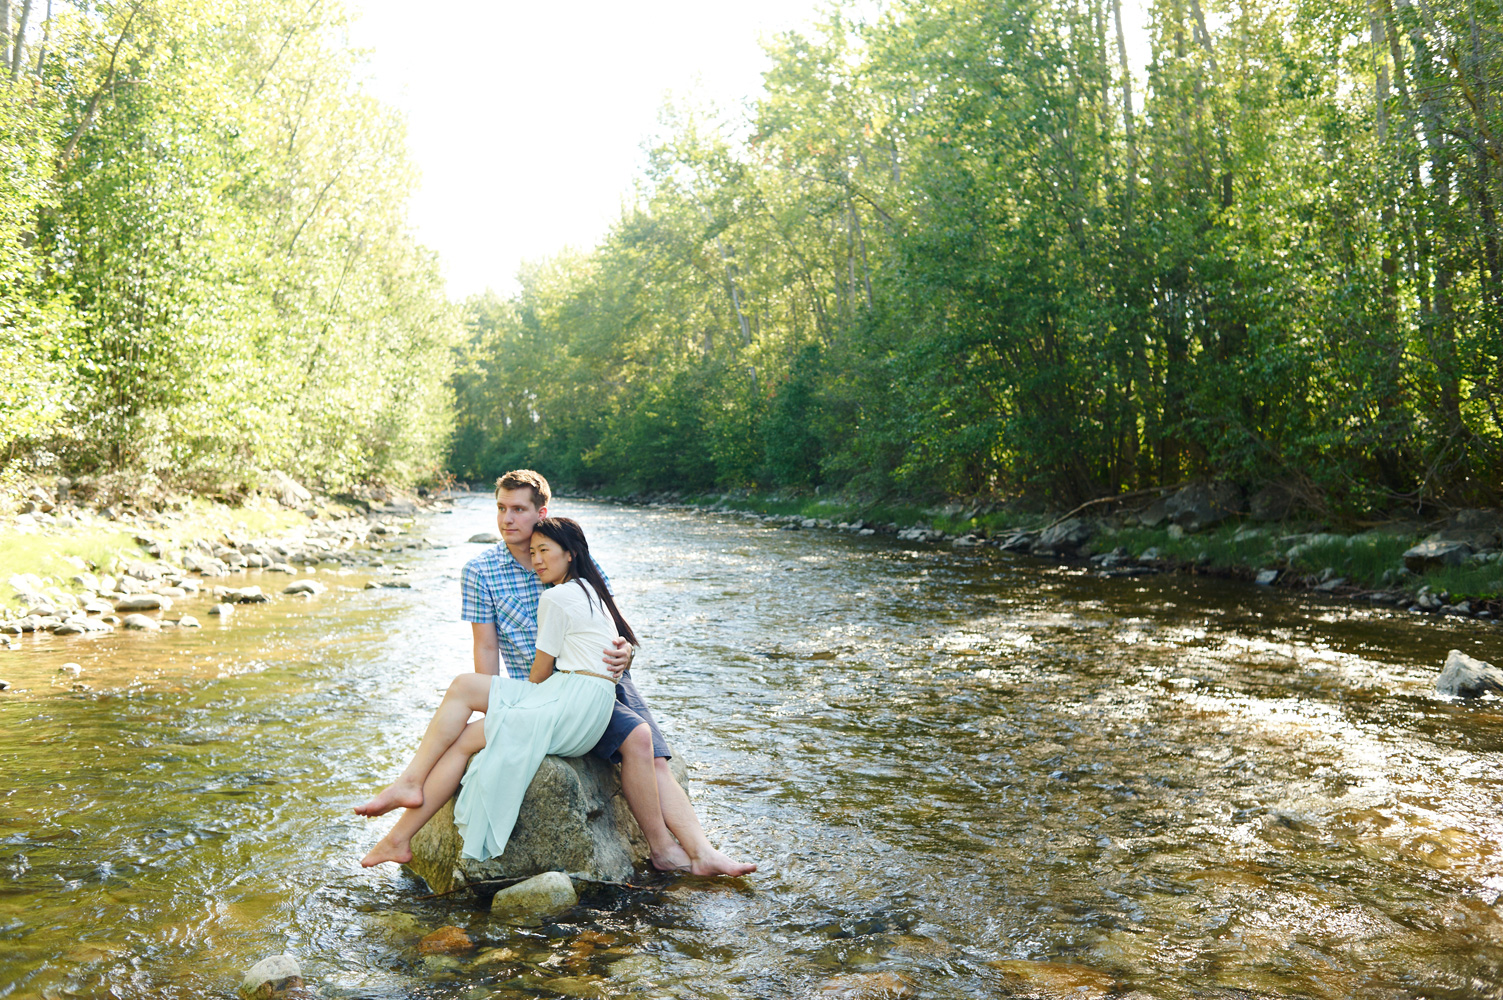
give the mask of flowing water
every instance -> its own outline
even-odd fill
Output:
[[[1459,704],[1433,697],[1433,678],[1449,647],[1503,663],[1503,628],[1398,614],[1177,576],[1111,580],[998,552],[907,547],[890,539],[773,530],[734,518],[563,501],[553,511],[580,517],[646,648],[636,681],[692,767],[692,793],[713,839],[763,870],[735,883],[640,874],[641,887],[592,895],[557,923],[506,925],[461,897],[422,899],[424,887],[391,866],[366,872],[356,862],[392,820],[361,821],[348,810],[401,768],[449,677],[468,667],[468,627],[458,621],[458,568],[480,549],[463,539],[491,527],[489,498],[472,496],[422,526],[440,549],[407,554],[412,590],[333,589],[315,601],[250,607],[198,631],[33,640],[0,657],[0,675],[16,686],[0,701],[0,997],[227,998],[257,958],[292,951],[318,997],[592,997],[812,997],[1503,997],[1503,718],[1494,702]],[[447,923],[465,926],[485,951],[455,960],[419,957],[418,936]],[[80,692],[53,671],[70,659],[84,666]]]

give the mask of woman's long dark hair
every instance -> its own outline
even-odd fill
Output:
[[[570,577],[579,583],[582,589],[586,580],[594,590],[604,608],[608,610],[616,625],[619,635],[634,646],[640,645],[629,625],[619,611],[598,568],[590,555],[583,531],[578,522],[566,517],[549,517],[538,520],[533,529],[555,542],[572,557]],[[587,599],[590,593],[586,590]]]

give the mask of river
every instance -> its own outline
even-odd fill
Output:
[[[634,675],[671,739],[691,760],[691,792],[714,841],[762,870],[736,883],[641,875],[644,888],[590,896],[560,923],[512,927],[458,897],[422,900],[423,886],[391,866],[366,872],[356,862],[392,820],[362,821],[349,811],[404,763],[450,676],[468,666],[468,627],[458,621],[458,577],[471,533],[493,529],[488,497],[468,497],[418,526],[440,548],[403,553],[411,590],[363,590],[357,575],[310,603],[249,607],[201,630],[28,641],[0,658],[0,675],[16,684],[0,704],[0,997],[228,998],[257,958],[292,951],[317,995],[329,998],[627,996],[714,998],[1063,996],[1408,998],[1503,996],[1503,719],[1496,702],[1457,704],[1433,697],[1433,679],[1450,647],[1503,663],[1503,629],[1173,576],[1112,580],[991,550],[954,551],[830,533],[778,531],[732,517],[561,500],[553,511],[581,518],[645,648]],[[417,935],[453,923],[508,960],[423,961]],[[81,663],[86,691],[50,679],[64,660]]]

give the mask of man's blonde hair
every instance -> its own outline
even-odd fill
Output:
[[[497,496],[503,490],[531,489],[534,507],[541,510],[551,501],[551,490],[546,478],[536,471],[524,469],[509,471],[496,481]]]

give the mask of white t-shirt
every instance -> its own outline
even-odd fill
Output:
[[[536,649],[556,657],[555,669],[571,671],[582,670],[605,673],[602,652],[619,636],[614,621],[588,582],[570,580],[545,591],[540,598],[537,616],[538,628]]]

